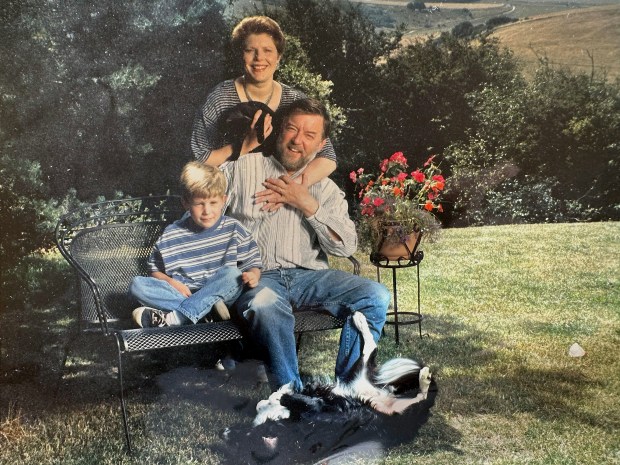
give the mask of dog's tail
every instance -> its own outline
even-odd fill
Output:
[[[385,362],[380,366],[375,374],[374,379],[375,383],[382,386],[389,385],[399,388],[416,387],[419,383],[419,374],[422,366],[413,360],[405,358],[395,358]]]

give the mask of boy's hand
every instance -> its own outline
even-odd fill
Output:
[[[260,277],[255,271],[250,270],[250,271],[243,272],[241,276],[242,280],[242,282],[248,286],[248,287],[252,288],[256,287],[259,281]]]
[[[177,280],[172,279],[168,282],[185,297],[189,297],[192,295],[191,291],[188,286],[181,282]]]

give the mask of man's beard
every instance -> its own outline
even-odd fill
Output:
[[[296,172],[303,168],[316,156],[316,152],[304,157],[297,158],[291,159],[282,153],[284,151],[279,146],[276,152],[275,157],[286,170],[290,172]]]

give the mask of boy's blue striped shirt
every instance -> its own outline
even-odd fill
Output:
[[[196,226],[190,216],[186,216],[165,228],[162,235],[157,241],[147,263],[149,273],[159,271],[185,284],[191,289],[197,289],[202,287],[207,279],[223,266],[234,266],[245,272],[251,268],[263,268],[258,247],[251,235],[237,220],[223,215],[217,223],[210,228],[203,228]]]

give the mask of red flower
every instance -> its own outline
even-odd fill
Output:
[[[420,183],[425,181],[425,175],[419,169],[411,173],[412,178],[417,182],[421,182]]]
[[[378,207],[384,204],[385,202],[386,201],[382,198],[378,197],[373,200],[373,205],[376,207]]]
[[[434,207],[433,203],[429,200],[424,205],[424,209],[426,209],[428,211],[432,211]]]
[[[370,206],[372,205],[367,205],[362,208],[361,213],[363,215],[370,216],[374,216],[374,207]]]
[[[367,196],[363,198],[361,202],[362,205],[366,205],[370,203],[371,201],[370,197]]]
[[[407,160],[402,152],[395,152],[389,159],[390,162],[395,162],[407,165]]]
[[[407,177],[407,173],[403,172],[401,172],[394,178],[400,182],[404,181]]]

